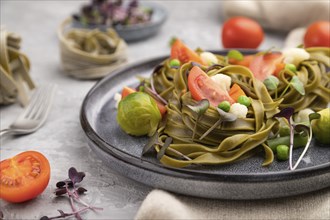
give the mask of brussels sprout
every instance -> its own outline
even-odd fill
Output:
[[[136,92],[130,94],[119,102],[117,118],[117,121],[121,128],[128,134],[139,136],[145,135],[152,136],[155,132],[161,119],[161,115],[159,111],[156,103],[154,99],[147,94],[142,92]]]
[[[319,119],[316,119],[312,121],[312,126],[313,134],[317,140],[321,143],[326,144],[330,144],[330,140],[329,136],[330,132],[330,108],[327,108],[317,112],[321,115]]]

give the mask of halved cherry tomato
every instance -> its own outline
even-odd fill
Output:
[[[188,77],[188,87],[192,97],[194,100],[199,101],[203,99],[208,99],[210,103],[214,106],[216,106],[223,101],[229,101],[231,104],[235,102],[234,101],[229,95],[227,91],[222,89],[219,85],[210,78],[202,69],[197,66],[194,66],[190,71]]]
[[[135,89],[128,87],[125,86],[122,91],[122,99],[126,97],[128,95],[132,93],[137,92]],[[161,115],[162,115],[162,117],[166,114],[167,110],[165,106],[165,105],[154,99],[156,102],[156,103]]]
[[[264,36],[263,30],[259,24],[255,21],[251,19],[244,17],[233,17],[228,20],[223,24],[222,31],[222,43],[225,48],[256,48],[262,43]]]
[[[316,46],[324,47],[330,47],[330,22],[328,21],[320,21],[313,23],[308,27],[304,36],[304,43],[305,47],[318,47]]]
[[[182,63],[186,63],[192,61],[202,64],[204,64],[202,60],[199,55],[184,44],[181,40],[177,39],[176,39],[172,45],[171,50],[171,59],[177,59]]]
[[[40,153],[35,151],[27,151],[17,155],[12,158],[1,161],[0,166],[0,177],[1,183],[0,198],[7,201],[12,202],[23,202],[32,199],[36,197],[44,191],[48,184],[50,177],[50,165],[46,157]]]
[[[266,79],[269,76],[275,73],[278,64],[283,62],[283,57],[281,53],[266,53],[268,54],[260,55],[256,55],[249,65],[250,70],[252,71],[255,77],[256,78],[262,81]]]

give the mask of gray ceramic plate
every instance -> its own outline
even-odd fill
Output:
[[[163,189],[182,194],[210,198],[235,199],[257,199],[281,197],[295,195],[330,187],[330,148],[313,144],[296,171],[288,171],[288,162],[274,162],[270,167],[262,167],[263,157],[259,155],[233,164],[217,166],[201,166],[197,168],[189,168],[178,169],[165,167],[157,161],[156,155],[152,154],[141,157],[142,148],[147,141],[147,137],[133,137],[128,135],[121,130],[116,121],[117,112],[115,108],[114,94],[121,91],[124,86],[137,85],[137,75],[149,76],[156,65],[163,61],[166,57],[162,57],[129,66],[114,73],[100,81],[90,90],[83,103],[81,110],[81,125],[86,134],[89,145],[108,166],[125,176],[153,187]],[[298,148],[294,153],[295,160],[301,152]]]

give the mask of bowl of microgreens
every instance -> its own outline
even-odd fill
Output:
[[[90,4],[83,5],[78,13],[72,15],[73,25],[74,27],[95,29],[98,28],[104,30],[108,28],[114,28],[117,32],[124,40],[129,42],[146,39],[147,38],[155,35],[160,29],[162,25],[166,20],[167,16],[166,10],[158,4],[150,2],[140,2],[136,0],[125,1],[121,0],[91,0]]]

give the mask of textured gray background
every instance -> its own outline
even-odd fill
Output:
[[[28,55],[32,64],[31,75],[36,84],[56,83],[58,86],[52,110],[46,124],[35,133],[26,136],[4,139],[1,143],[1,160],[11,157],[23,151],[30,150],[40,151],[49,159],[51,166],[51,177],[49,185],[42,195],[31,201],[21,204],[10,204],[1,200],[1,209],[4,213],[5,219],[37,219],[44,215],[54,216],[58,214],[55,209],[60,209],[69,212],[71,209],[67,198],[58,199],[52,194],[57,181],[67,178],[67,171],[72,165],[79,170],[85,171],[87,175],[81,185],[89,190],[84,199],[90,201],[93,205],[103,207],[104,210],[96,213],[89,211],[82,217],[88,219],[132,219],[146,195],[152,189],[117,174],[108,167],[92,152],[86,143],[84,134],[80,126],[79,115],[81,104],[86,94],[96,81],[72,79],[61,72],[58,42],[56,30],[62,20],[76,11],[80,5],[87,1],[1,1],[1,24],[5,25],[7,29],[22,36],[22,51]],[[217,1],[156,1],[167,9],[169,16],[167,21],[157,36],[138,42],[129,44],[128,54],[130,64],[160,55],[165,55],[169,53],[168,42],[173,35],[181,38],[192,48],[200,47],[204,49],[221,49],[220,35],[221,21],[221,2]],[[17,104],[0,107],[1,119],[0,125],[2,129],[8,126],[23,109]],[[285,34],[267,33],[267,36],[260,49],[266,49],[272,46],[282,48]]]

